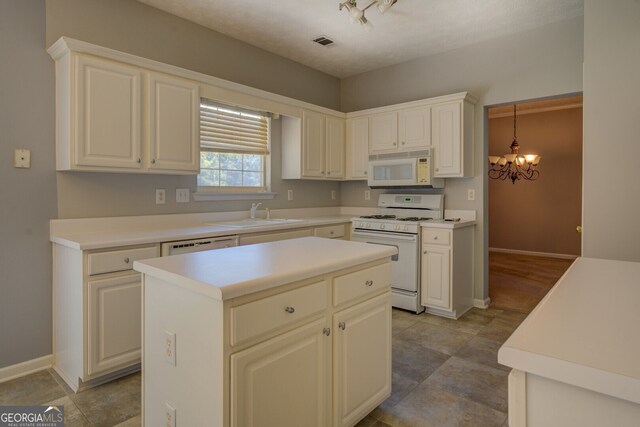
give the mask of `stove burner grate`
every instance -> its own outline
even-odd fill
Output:
[[[422,217],[402,217],[401,218],[397,218],[395,219],[399,221],[414,222],[425,221],[432,220],[432,218]]]
[[[367,219],[396,219],[396,216],[394,215],[364,215],[366,216],[361,216],[358,218]]]

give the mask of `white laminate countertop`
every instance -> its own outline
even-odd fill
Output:
[[[265,243],[144,260],[134,262],[134,269],[146,274],[219,300],[225,300],[344,269],[361,264],[394,256],[398,252],[395,247],[340,240],[311,237]]]
[[[497,362],[522,371],[630,401],[640,403],[640,271],[640,263],[587,258],[578,258],[565,274],[499,350]]]
[[[256,233],[335,224],[350,222],[350,216],[340,215],[327,215],[329,216],[308,217],[299,222],[276,224],[271,224],[255,227],[226,227],[218,225],[206,225],[206,221],[211,223],[215,220],[203,221],[199,224],[177,222],[173,224],[164,223],[156,225],[135,224],[125,225],[114,229],[110,228],[101,229],[99,225],[90,231],[85,230],[79,231],[53,232],[49,239],[54,243],[79,250],[86,250],[183,240],[210,237]]]
[[[456,222],[452,221],[447,221],[444,219],[435,220],[425,221],[420,223],[421,228],[422,227],[434,228],[453,229],[461,228],[475,225],[477,221],[468,219],[462,219]]]

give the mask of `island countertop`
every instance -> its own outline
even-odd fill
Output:
[[[640,311],[637,306],[640,299],[640,263],[586,258],[579,258],[541,302],[498,351],[498,362],[518,370],[640,404],[640,334],[637,329],[640,324]]]
[[[226,300],[293,282],[306,279],[349,267],[390,257],[398,253],[396,248],[357,242],[311,237],[301,238],[201,252],[135,261],[134,269],[138,271],[212,297],[219,300]]]

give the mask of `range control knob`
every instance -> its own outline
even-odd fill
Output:
[[[408,227],[409,228],[406,224],[404,227],[404,231],[408,231]]]
[[[381,224],[380,227],[380,229],[385,229],[385,225],[383,224]]]
[[[370,223],[366,223],[366,227],[369,228],[370,227]]]
[[[395,227],[396,228],[394,229],[399,231],[400,229],[400,225],[396,225]]]

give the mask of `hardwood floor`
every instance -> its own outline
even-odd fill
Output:
[[[529,313],[541,300],[575,260],[493,252],[489,252],[489,295],[492,307],[516,311],[523,313]]]

